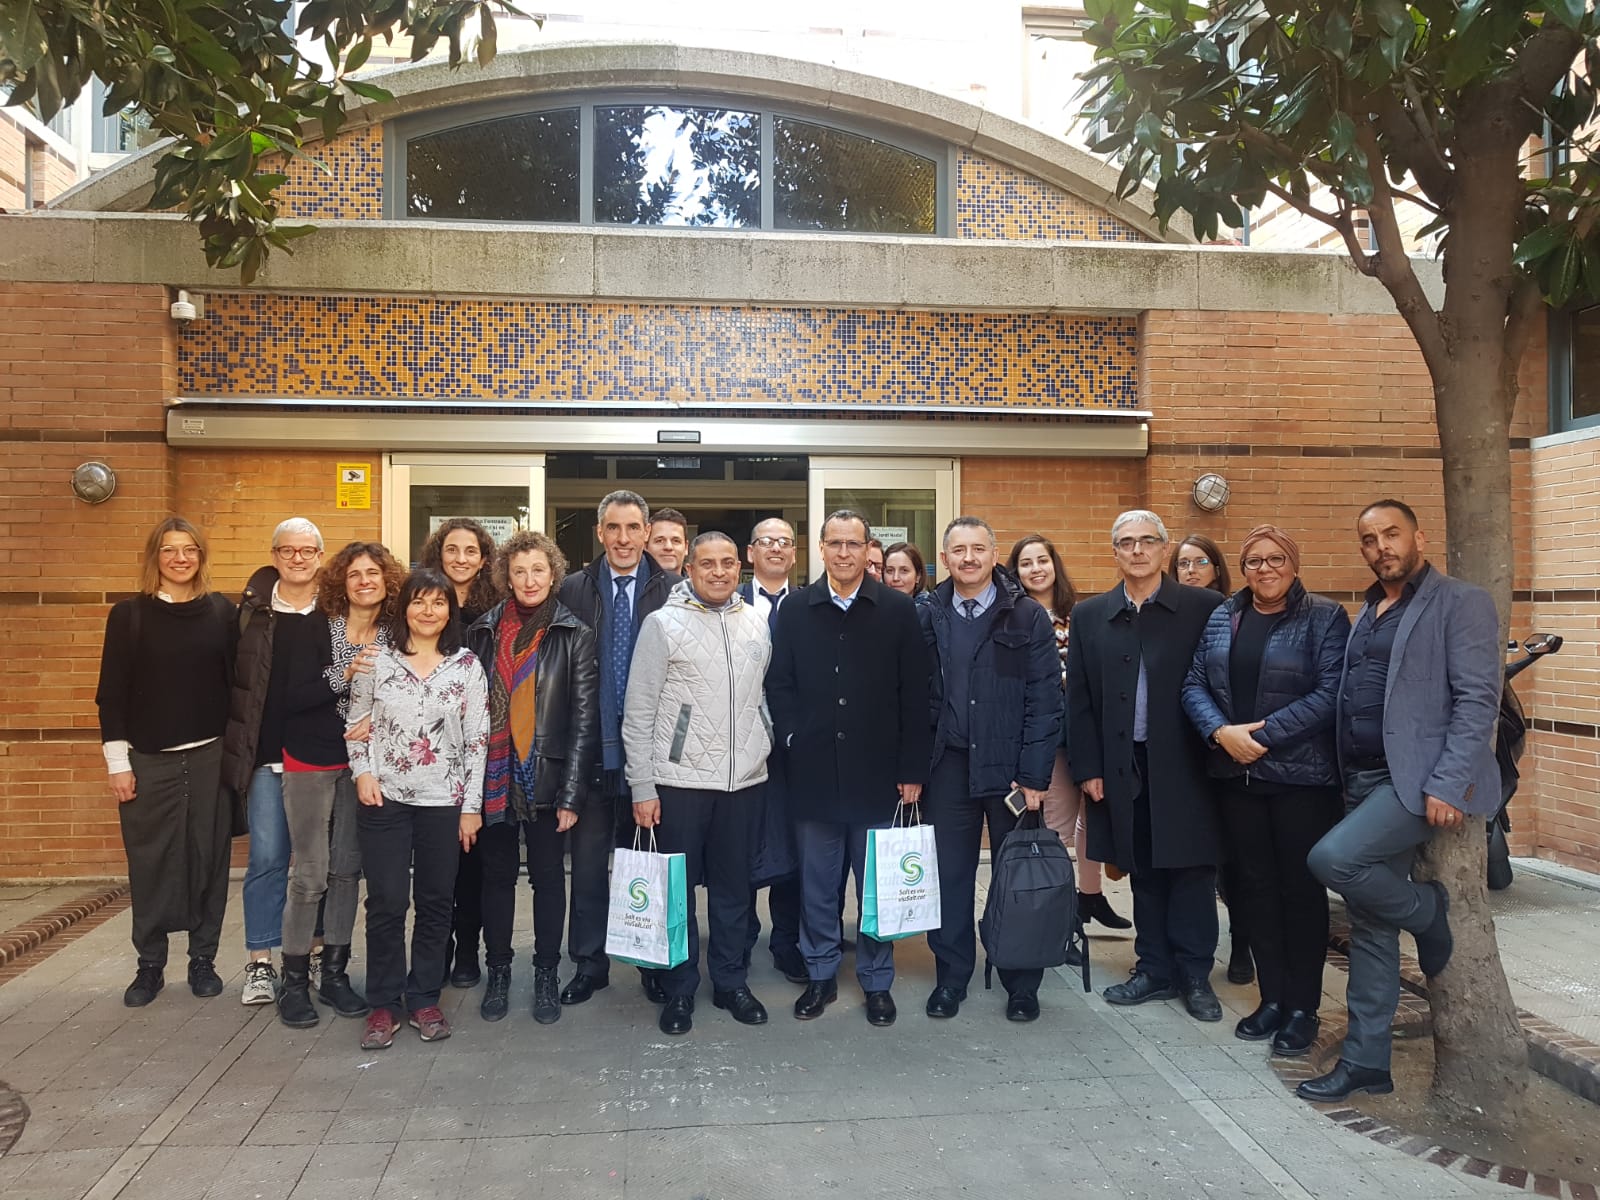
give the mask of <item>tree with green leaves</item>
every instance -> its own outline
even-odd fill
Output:
[[[248,284],[274,248],[289,251],[291,240],[310,232],[310,226],[282,224],[275,194],[285,175],[261,170],[262,156],[301,156],[304,141],[333,137],[345,119],[348,100],[391,100],[385,89],[355,78],[378,40],[408,35],[414,62],[444,43],[452,67],[461,64],[476,16],[472,50],[480,66],[496,54],[495,13],[521,15],[508,0],[312,0],[301,7],[297,24],[291,0],[0,0],[0,89],[9,89],[7,105],[28,105],[47,122],[96,76],[106,84],[105,116],[131,108],[172,141],[157,163],[151,209],[180,209],[199,226],[210,265],[238,269]],[[310,46],[320,48],[326,64],[307,54]]]
[[[1153,181],[1157,215],[1164,223],[1185,212],[1202,238],[1244,223],[1246,209],[1274,199],[1336,230],[1357,270],[1382,282],[1412,333],[1431,377],[1442,458],[1450,572],[1487,587],[1507,622],[1512,593],[1510,425],[1523,359],[1549,306],[1600,293],[1600,170],[1592,160],[1598,18],[1583,0],[1434,0],[1408,5],[1396,0],[1224,0],[1213,7],[1131,0],[1086,0],[1097,63],[1088,75],[1085,117],[1103,123],[1095,149],[1121,159],[1120,195]],[[1422,869],[1450,889],[1457,948],[1451,966],[1430,985],[1436,1053],[1433,1100],[1451,1116],[1512,1122],[1526,1084],[1527,1051],[1499,959],[1485,891],[1483,829],[1471,821],[1434,839]],[[1445,284],[1442,305],[1432,303],[1408,255],[1399,213],[1419,205],[1440,242]],[[1357,227],[1364,214],[1376,239],[1372,250]]]

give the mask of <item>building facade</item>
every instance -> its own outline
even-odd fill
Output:
[[[18,678],[0,699],[0,877],[119,873],[121,846],[97,744],[93,693],[106,606],[131,588],[143,535],[159,517],[178,511],[208,530],[217,584],[233,592],[266,557],[273,525],[290,514],[316,520],[331,545],[373,536],[412,556],[437,520],[459,514],[552,531],[576,563],[592,557],[593,502],[620,485],[740,538],[760,516],[783,513],[811,543],[824,512],[847,503],[930,552],[956,512],[987,516],[1004,543],[1033,530],[1055,538],[1081,591],[1113,581],[1108,525],[1119,510],[1144,506],[1227,547],[1268,518],[1297,533],[1307,586],[1353,604],[1369,581],[1352,533],[1357,508],[1381,494],[1412,501],[1443,554],[1440,470],[1428,375],[1385,293],[1335,255],[1198,247],[1158,228],[1145,202],[1112,198],[1116,171],[1045,131],[952,95],[820,62],[737,49],[614,40],[504,53],[481,72],[424,64],[383,77],[395,100],[359,111],[340,136],[287,168],[292,212],[320,226],[249,288],[204,267],[194,230],[173,217],[140,213],[154,159],[141,155],[77,188],[48,214],[0,218],[0,477],[12,517],[3,586]],[[1530,774],[1516,808],[1515,849],[1600,866],[1600,703],[1596,703],[1595,442],[1583,429],[1550,435],[1546,348],[1527,363],[1513,443],[1519,554],[1514,632],[1547,627],[1570,642],[1522,691],[1535,720]],[[117,493],[97,506],[73,498],[68,477],[85,460],[115,469]],[[1190,498],[1196,478],[1211,471],[1230,482],[1229,504],[1206,514]],[[168,315],[179,287],[198,303],[194,321]]]

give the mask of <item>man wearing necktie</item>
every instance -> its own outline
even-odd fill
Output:
[[[982,518],[962,515],[945,528],[941,558],[951,576],[916,605],[925,640],[936,659],[931,672],[932,763],[924,816],[934,824],[942,897],[942,927],[927,936],[937,964],[936,985],[925,1006],[928,1017],[956,1017],[976,964],[975,889],[983,827],[986,821],[992,854],[1018,821],[1003,801],[1014,786],[1023,789],[1028,810],[1039,810],[1053,771],[1064,706],[1053,624],[1046,613],[998,561],[994,531]],[[1037,996],[1042,970],[1002,970],[998,974],[1008,994],[1007,1019],[1030,1022],[1040,1014]]]
[[[776,634],[779,607],[791,593],[790,578],[797,556],[794,529],[786,520],[774,517],[763,520],[754,527],[745,555],[754,572],[754,580],[740,585],[739,594],[759,614],[764,615],[771,633]],[[769,908],[772,927],[768,942],[775,966],[791,983],[807,982],[806,966],[799,947],[799,881],[797,875],[772,882],[769,887]],[[784,750],[775,744],[770,757],[765,802],[769,809],[786,811]],[[753,916],[749,938],[752,952],[761,932],[759,911],[752,902]]]
[[[625,778],[621,723],[631,660],[643,618],[660,608],[682,576],[661,568],[646,551],[650,514],[644,498],[629,490],[609,493],[598,505],[595,532],[603,551],[581,571],[568,575],[561,585],[559,600],[597,634],[600,686],[600,752],[590,772],[589,788],[569,841],[571,860],[569,951],[577,972],[560,994],[562,1005],[581,1004],[609,984],[609,960],[604,948],[609,895],[608,856],[619,835],[619,815],[626,814],[625,835],[631,841],[633,827],[631,797]],[[644,972],[643,985],[651,999],[662,1004],[666,998],[654,973]]]

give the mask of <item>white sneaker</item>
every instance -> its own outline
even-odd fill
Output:
[[[270,960],[247,962],[241,998],[241,1003],[247,1006],[269,1005],[276,1002],[278,995],[278,976]]]
[[[314,947],[309,951],[308,964],[308,975],[310,988],[314,991],[320,990],[323,956],[323,947]]]

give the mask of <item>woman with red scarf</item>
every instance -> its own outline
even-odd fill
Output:
[[[516,881],[525,842],[534,913],[534,1018],[548,1024],[560,1018],[558,967],[566,914],[565,833],[576,823],[586,772],[598,746],[599,679],[594,633],[556,598],[567,563],[553,539],[540,532],[521,531],[499,548],[494,565],[495,581],[507,598],[470,627],[468,641],[489,675],[490,736],[481,833],[483,929],[488,977],[479,1013],[487,1021],[500,1021],[508,1012]]]

